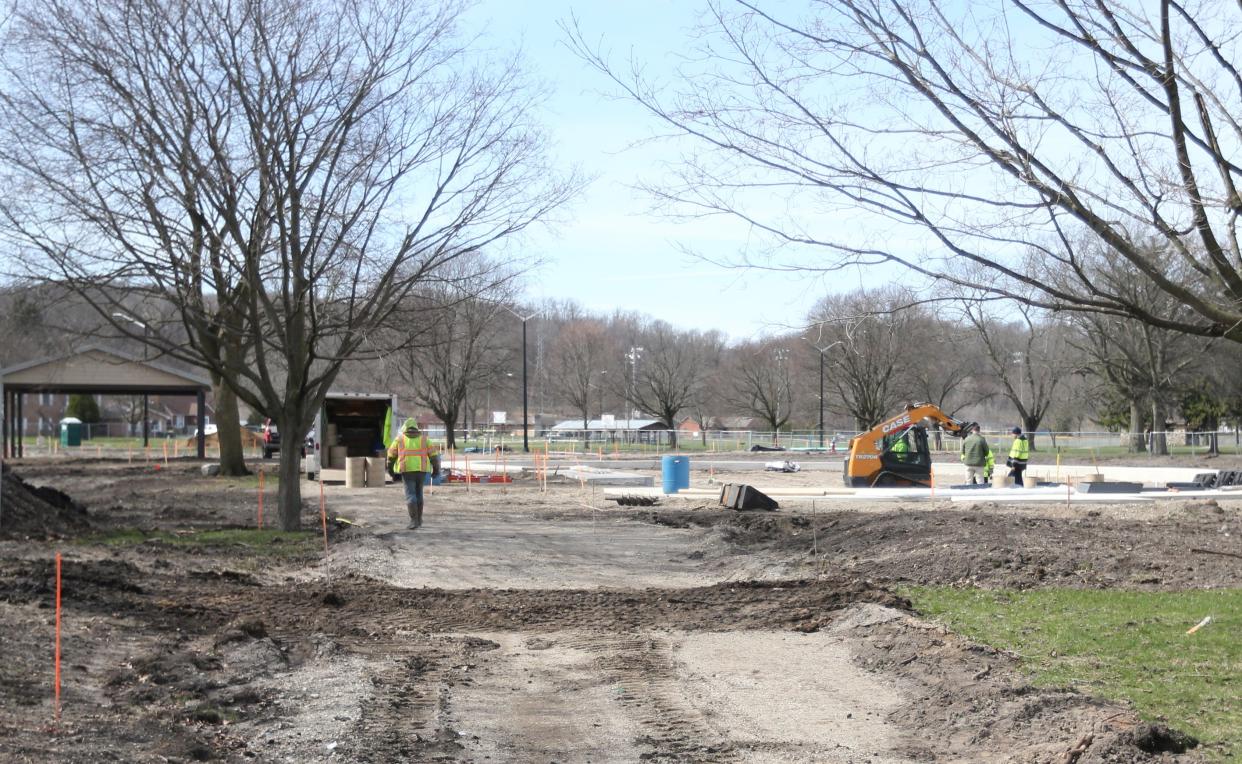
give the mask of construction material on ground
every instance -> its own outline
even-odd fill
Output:
[[[1164,483],[1167,489],[1174,490],[1201,490],[1217,487],[1232,486],[1237,485],[1240,473],[1234,472],[1220,473],[1216,472],[1197,473],[1191,481],[1172,481]]]
[[[531,468],[519,465],[480,461],[476,462],[472,460],[471,465],[472,472],[476,472],[494,474],[505,474],[517,476],[527,472]]]
[[[366,483],[367,487],[382,487],[386,484],[387,478],[387,458],[383,456],[365,458],[366,468]]]
[[[599,486],[630,486],[643,487],[654,486],[655,482],[653,477],[619,470],[610,470],[591,467],[583,465],[574,465],[561,470],[560,474],[568,478],[587,484]]]
[[[622,506],[654,506],[660,504],[660,499],[654,496],[644,496],[628,494],[611,497],[611,500]]]
[[[346,469],[347,448],[343,446],[330,446],[326,451],[328,456],[328,460],[325,466],[332,469]]]
[[[508,475],[480,474],[469,472],[446,469],[442,471],[445,473],[444,481],[452,483],[465,483],[482,484],[513,483],[512,477]]]
[[[764,470],[770,472],[793,473],[799,472],[801,468],[800,464],[791,460],[784,460],[782,461],[775,461],[765,462],[764,466]]]
[[[347,488],[361,488],[365,487],[366,465],[366,457],[350,457],[345,460],[345,484]]]
[[[737,510],[754,510],[773,511],[779,508],[779,504],[775,500],[751,486],[744,484],[727,484],[720,490],[719,503],[723,506]]]
[[[1113,481],[1090,481],[1079,483],[1076,490],[1080,493],[1134,494],[1142,492],[1143,487],[1141,483]]]

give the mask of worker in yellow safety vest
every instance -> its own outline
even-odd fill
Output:
[[[897,461],[908,461],[910,449],[906,433],[902,433],[891,445],[889,452]]]
[[[1023,473],[1027,466],[1029,458],[1030,448],[1029,441],[1020,427],[1015,427],[1010,431],[1015,437],[1010,449],[1007,464],[1010,468],[1010,475],[1014,480],[1014,487],[1024,487]]]
[[[389,471],[403,482],[409,519],[408,529],[421,528],[424,504],[423,489],[429,473],[432,478],[438,476],[440,469],[440,457],[438,448],[420,431],[415,419],[407,418],[403,424],[400,432],[387,449]]]

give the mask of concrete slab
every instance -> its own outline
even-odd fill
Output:
[[[654,477],[635,473],[615,470],[608,470],[578,465],[559,469],[561,475],[590,485],[601,486],[650,487],[654,485]]]

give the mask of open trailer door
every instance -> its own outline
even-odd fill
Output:
[[[396,403],[395,396],[383,394],[343,393],[329,393],[325,400],[320,419],[321,447],[321,458],[325,468],[344,469],[346,457],[372,457],[384,454],[391,437],[392,422]]]

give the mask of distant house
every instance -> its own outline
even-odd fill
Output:
[[[752,432],[757,431],[761,432],[769,430],[770,426],[761,419],[753,417],[735,416],[731,417],[716,417],[709,422],[711,430],[725,432]]]
[[[686,418],[677,425],[678,434],[689,435],[698,434],[702,432],[702,428],[697,421],[692,418]]]

